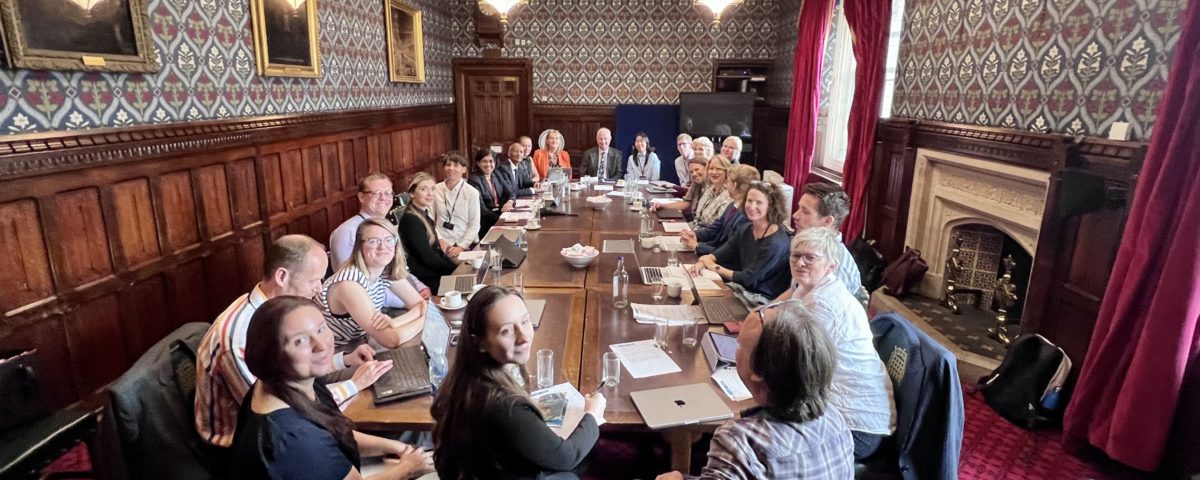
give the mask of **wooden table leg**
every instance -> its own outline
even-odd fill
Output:
[[[693,431],[681,429],[675,429],[664,433],[666,439],[670,445],[671,453],[671,468],[686,475],[690,475],[691,459],[691,452],[692,444],[699,438],[699,434]]]

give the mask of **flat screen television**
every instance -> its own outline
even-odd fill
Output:
[[[696,136],[709,136],[721,138],[731,135],[736,135],[743,138],[751,138],[753,113],[756,98],[754,93],[732,92],[682,92],[680,96],[680,131]]]

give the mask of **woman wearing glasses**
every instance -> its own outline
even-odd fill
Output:
[[[393,226],[383,219],[373,218],[363,221],[357,230],[353,253],[350,260],[325,281],[317,301],[334,335],[335,348],[339,351],[350,351],[366,341],[376,348],[396,348],[419,333],[423,329],[425,302],[409,281],[392,281],[398,279],[403,280],[407,274],[404,253],[398,249],[398,236]],[[405,313],[393,318],[381,312],[389,289],[407,305],[414,306]]]
[[[787,262],[789,239],[782,223],[787,220],[784,211],[784,198],[779,188],[771,183],[752,181],[746,195],[743,208],[749,223],[742,226],[729,240],[711,254],[701,256],[693,269],[698,270],[703,269],[715,272],[724,280],[738,285],[744,290],[743,295],[752,302],[762,304],[779,295],[788,288]]]
[[[404,251],[409,252],[408,266],[413,274],[437,294],[441,277],[452,273],[457,266],[456,262],[440,248],[439,238],[431,212],[435,201],[434,180],[430,175],[424,172],[417,172],[411,181],[407,190],[411,199],[399,221],[399,232]]]
[[[853,435],[855,458],[860,460],[872,455],[895,428],[895,419],[891,383],[873,343],[873,337],[864,308],[835,274],[842,247],[836,231],[821,226],[799,231],[791,243],[790,263],[792,286],[780,299],[797,299],[803,301],[815,319],[821,323],[831,335],[838,350],[836,369],[834,375],[831,402],[845,417]]]

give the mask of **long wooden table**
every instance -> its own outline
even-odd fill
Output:
[[[518,269],[503,269],[501,284],[511,284],[513,273],[523,273],[528,298],[546,298],[547,305],[535,334],[533,351],[548,347],[556,351],[556,383],[566,381],[585,394],[596,390],[600,384],[601,358],[611,344],[653,338],[654,326],[635,323],[630,308],[618,310],[612,307],[612,278],[619,255],[626,256],[626,269],[630,276],[630,301],[636,303],[650,303],[651,287],[642,282],[638,266],[664,266],[670,253],[643,249],[638,243],[639,213],[630,210],[623,198],[613,197],[613,201],[602,209],[594,209],[585,202],[586,196],[598,194],[590,189],[572,192],[569,216],[543,216],[541,230],[527,231],[528,257]],[[624,369],[618,386],[601,388],[608,401],[603,431],[649,431],[629,396],[633,391],[695,383],[708,383],[735,413],[752,406],[752,401],[732,402],[710,380],[711,373],[700,347],[683,347],[680,327],[672,327],[668,342],[668,352],[682,372],[634,380]],[[373,393],[368,389],[352,402],[345,412],[361,429],[379,431],[427,430],[433,428],[430,413],[431,398],[427,396],[379,406],[373,406]],[[634,239],[635,254],[603,253],[585,269],[572,268],[560,255],[560,250],[576,243],[602,248],[604,240]],[[666,429],[661,432],[671,445],[673,468],[686,472],[690,467],[691,445],[702,432],[711,431],[720,423],[707,423]],[[697,260],[693,252],[680,252],[677,257],[685,264]],[[682,299],[667,299],[667,303],[691,302],[691,295],[686,292]],[[469,273],[474,270],[464,263],[455,273]],[[462,314],[460,310],[446,313],[451,319]],[[656,218],[654,224],[659,234],[663,234],[661,224]],[[532,358],[527,370],[536,374]]]

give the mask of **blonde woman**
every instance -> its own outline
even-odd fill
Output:
[[[349,261],[325,281],[317,300],[324,316],[334,334],[335,347],[340,351],[349,351],[366,342],[377,348],[395,348],[420,333],[423,327],[425,302],[409,281],[403,281],[407,274],[404,254],[398,247],[398,236],[394,227],[384,219],[372,218],[364,221],[358,228],[353,252]],[[382,312],[388,289],[412,308],[393,319]]]
[[[439,239],[430,211],[435,203],[434,178],[424,172],[418,172],[411,181],[407,190],[411,199],[399,221],[400,240],[405,251],[410,252],[409,266],[411,273],[432,289],[435,295],[442,276],[451,274],[457,266],[456,262],[447,255],[439,246]]]
[[[681,241],[687,246],[695,250],[697,255],[703,255],[711,253],[724,244],[737,230],[742,225],[749,221],[744,213],[743,204],[751,183],[759,180],[759,172],[755,167],[747,165],[733,165],[726,181],[726,190],[733,201],[728,204],[724,212],[711,225],[694,230],[686,230],[681,233]]]
[[[711,157],[706,168],[707,176],[707,185],[703,194],[694,206],[692,228],[694,229],[711,225],[718,219],[732,200],[725,186],[731,166],[729,160],[722,155],[718,154]]]
[[[570,155],[564,150],[565,145],[561,132],[551,129],[544,132],[544,141],[539,149],[533,153],[533,165],[540,178],[544,179],[548,178],[549,169],[553,167],[560,167],[566,170],[569,177],[571,172]]]

